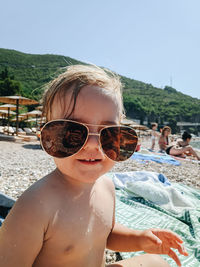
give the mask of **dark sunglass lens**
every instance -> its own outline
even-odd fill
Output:
[[[100,139],[103,151],[109,158],[115,161],[122,161],[126,160],[131,157],[135,150],[137,145],[137,140],[138,140],[136,132],[131,128],[129,127],[119,126],[115,126],[113,127],[108,127],[102,130],[101,133]]]
[[[76,153],[81,149],[85,142],[87,138],[87,133],[88,135],[87,128],[83,125],[75,122],[67,121],[53,121],[46,124],[41,133],[41,139],[42,145],[45,151],[52,156],[60,158],[68,157]]]

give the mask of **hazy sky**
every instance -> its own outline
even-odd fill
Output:
[[[17,50],[23,52],[37,54],[43,54],[47,53],[63,55],[109,68],[118,73],[162,88],[166,85],[170,85],[179,91],[200,99],[200,84],[199,80],[200,58],[200,0],[194,0],[70,0],[21,0],[5,1],[0,0],[0,47]]]

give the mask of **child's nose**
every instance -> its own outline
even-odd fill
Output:
[[[84,147],[84,149],[91,148],[95,148],[99,149],[100,147],[99,136],[97,135],[91,135],[93,134],[89,135],[86,143]]]

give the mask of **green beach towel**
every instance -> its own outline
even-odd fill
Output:
[[[187,257],[180,255],[176,249],[176,252],[180,259],[183,267],[200,267],[200,190],[194,189],[185,185],[174,183],[170,185],[175,190],[181,194],[188,203],[193,203],[193,207],[188,207],[180,209],[179,212],[173,212],[173,210],[163,208],[163,206],[153,202],[143,197],[132,194],[124,188],[122,189],[116,189],[116,221],[130,228],[143,230],[150,228],[156,228],[169,229],[177,233],[183,240],[189,256]],[[145,252],[133,252],[131,253],[120,253],[123,259],[142,254]],[[171,266],[178,266],[169,256],[163,256]],[[109,176],[113,179],[115,173],[110,173]]]

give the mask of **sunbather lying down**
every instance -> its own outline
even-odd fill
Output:
[[[169,126],[165,126],[163,129],[162,134],[159,140],[159,145],[161,150],[163,150],[168,154],[174,156],[185,157],[191,155],[189,156],[193,156],[198,160],[200,160],[200,157],[192,147],[192,146],[189,145],[192,137],[189,133],[185,132],[184,132],[182,136],[182,140],[177,141],[177,143],[175,144],[170,145],[169,142],[168,136],[169,136],[171,132],[171,128]]]

